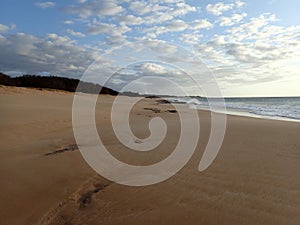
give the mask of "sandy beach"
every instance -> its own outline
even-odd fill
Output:
[[[217,157],[211,166],[203,172],[198,172],[198,165],[208,140],[210,129],[210,113],[206,111],[199,111],[201,130],[200,140],[192,158],[180,172],[164,182],[144,187],[129,187],[114,183],[98,175],[84,160],[77,148],[72,129],[72,109],[73,93],[60,91],[0,86],[0,127],[1,144],[0,157],[0,224],[6,225],[10,224],[25,225],[39,224],[43,225],[84,224],[92,225],[101,224],[109,225],[158,224],[166,225],[171,224],[231,225],[235,224],[242,225],[262,224],[267,225],[300,225],[300,123],[235,116],[227,116],[227,129],[222,147]],[[168,111],[173,108],[168,104],[158,104],[155,99],[145,99],[137,104],[131,112],[131,123],[133,132],[141,139],[149,135],[147,121],[153,117],[159,116],[165,120],[168,126],[167,137],[159,147],[152,152],[140,153],[129,151],[119,143],[114,134],[110,122],[110,110],[114,97],[107,95],[102,95],[96,108],[96,122],[101,138],[113,156],[129,164],[148,165],[163,159],[171,153],[178,140],[180,129],[178,114]]]

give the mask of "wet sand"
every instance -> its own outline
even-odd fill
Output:
[[[200,173],[197,168],[206,145],[210,130],[210,114],[206,111],[199,111],[201,128],[200,141],[192,158],[182,170],[170,179],[159,184],[143,187],[130,187],[117,184],[97,175],[83,159],[77,148],[72,129],[72,93],[1,86],[0,91],[0,125],[1,146],[0,155],[0,208],[1,224],[62,224],[125,224],[228,224],[250,224],[290,224],[295,225],[300,223],[300,123],[269,120],[235,116],[228,116],[226,135],[221,149],[216,159],[208,169]],[[147,165],[160,161],[169,155],[176,146],[180,132],[180,126],[177,113],[167,111],[173,108],[166,104],[157,104],[156,99],[145,99],[133,108],[130,119],[133,131],[140,139],[149,136],[148,120],[156,116],[164,118],[168,126],[167,137],[159,147],[151,152],[137,153],[124,148],[114,136],[109,119],[111,103],[115,99],[111,96],[101,96],[96,111],[96,120],[99,133],[112,155],[125,162],[137,165]]]

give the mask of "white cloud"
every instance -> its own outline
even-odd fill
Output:
[[[169,31],[182,31],[186,29],[187,27],[188,29],[188,24],[182,20],[175,20],[171,21],[166,27],[168,32]]]
[[[237,61],[245,63],[252,63],[256,65],[271,63],[281,60],[295,57],[299,55],[300,41],[295,37],[299,36],[300,30],[300,26],[296,27],[287,29],[283,27],[273,26],[269,27],[267,26],[263,26],[257,35],[253,35],[250,40],[246,39],[242,39],[243,41],[238,42],[234,44],[227,44],[227,53],[233,56]],[[257,30],[253,30],[254,32],[258,32]],[[245,28],[248,29],[247,25]]]
[[[147,38],[156,38],[157,36],[158,35],[169,32],[178,32],[183,31],[189,27],[189,26],[185,21],[181,20],[174,20],[170,22],[163,26],[155,26],[148,28],[143,29],[143,33],[147,33]]]
[[[109,33],[117,26],[113,24],[109,24],[100,22],[96,22],[92,24],[90,24],[87,28],[87,32],[88,34],[92,34],[96,35],[95,34],[105,33]]]
[[[105,45],[108,46],[113,46],[125,44],[127,43],[127,36],[125,35],[123,35],[132,29],[130,28],[125,25],[120,25],[122,26],[117,26],[112,30],[109,33],[108,31],[108,36],[106,36],[106,41]]]
[[[123,16],[117,16],[116,18],[121,24],[128,25],[137,25],[141,24],[145,22],[141,17],[139,17],[132,15],[125,15]]]
[[[1,60],[0,65],[3,71],[20,71],[24,73],[37,74],[44,72],[48,72],[54,75],[77,77],[81,76],[84,71],[99,55],[95,50],[92,50],[85,47],[76,46],[74,41],[67,37],[58,35],[53,33],[41,38],[35,36],[22,33],[19,33],[14,35],[10,35],[4,38],[0,38],[0,56]]]
[[[143,15],[148,13],[152,11],[152,5],[144,1],[132,1],[129,6],[129,10],[130,9],[135,13],[141,15]]]
[[[2,33],[6,33],[9,29],[9,27],[3,24],[0,24],[0,35]]]
[[[225,12],[231,10],[234,8],[240,8],[246,4],[243,1],[239,0],[238,0],[234,3],[228,3],[228,4],[221,2],[219,2],[215,4],[208,4],[206,7],[207,12],[211,13],[212,14],[218,16],[222,15]]]
[[[196,29],[194,30],[200,29],[204,29],[204,28],[208,29],[213,27],[213,26],[208,20],[204,19],[205,20],[196,20],[192,22],[189,28],[192,29]]]
[[[73,36],[78,37],[85,37],[85,34],[81,33],[82,32],[77,32],[71,29],[67,29],[67,33],[68,33]]]
[[[185,15],[190,12],[195,12],[196,10],[196,8],[187,4],[184,2],[179,2],[177,3],[176,4],[175,10],[174,8],[172,11],[172,15],[175,16],[181,16]]]
[[[223,14],[223,12],[230,10],[234,7],[234,4],[224,4],[223,2],[219,2],[215,4],[208,4],[206,7],[207,12],[211,13],[218,16]]]
[[[86,1],[79,5],[74,6],[69,6],[63,9],[69,13],[76,14],[83,18],[88,18],[92,16],[96,16],[100,17],[111,16],[116,15],[121,12],[125,10],[122,6],[118,5],[118,1],[114,0],[103,0],[99,1],[93,0],[95,1]]]
[[[112,47],[115,46],[119,46],[127,43],[127,39],[125,38],[128,38],[124,35],[116,33],[113,33],[106,36],[105,41],[106,39],[105,45],[108,46]]]
[[[75,23],[71,20],[66,20],[62,22],[65,23],[63,24],[70,25]]]
[[[0,24],[0,46],[2,51],[0,57],[4,59],[6,54],[9,59],[1,61],[0,67],[12,70],[12,64],[16,58],[16,68],[29,73],[36,73],[49,70],[49,72],[63,75],[73,73],[77,76],[93,58],[97,54],[90,47],[77,45],[72,36],[77,37],[83,37],[89,35],[99,35],[99,47],[104,51],[113,46],[121,45],[125,43],[132,44],[134,48],[138,48],[133,41],[140,40],[147,40],[143,44],[152,50],[164,56],[159,59],[168,62],[181,62],[185,60],[172,45],[166,45],[167,41],[184,45],[197,53],[215,72],[221,83],[227,83],[241,84],[246,81],[250,83],[263,82],[270,80],[281,79],[286,74],[296,74],[291,69],[297,70],[297,62],[300,58],[300,30],[299,26],[284,26],[272,25],[276,20],[276,16],[270,13],[266,13],[254,18],[246,18],[247,14],[240,11],[245,4],[240,0],[234,0],[204,5],[208,13],[215,15],[214,19],[203,18],[204,14],[199,12],[200,7],[196,7],[188,3],[183,0],[151,0],[147,1],[127,0],[76,0],[74,5],[65,8],[64,10],[75,15],[62,22],[67,25],[75,24],[67,27],[62,31],[69,35],[48,34],[43,37],[37,37],[20,33],[16,35],[7,35],[11,26]],[[149,64],[140,69],[146,73],[166,74],[159,67]],[[203,29],[213,29],[214,27],[218,28],[209,32]],[[83,28],[87,31],[82,33],[77,31]]]
[[[235,2],[236,7],[239,8],[240,8],[245,5],[245,2],[243,2],[239,0]]]
[[[239,14],[232,14],[231,17],[220,17],[220,21],[219,19],[220,24],[218,25],[223,26],[231,26],[236,24],[243,20],[247,15],[246,13],[243,13]]]
[[[153,51],[159,53],[169,54],[167,55],[173,54],[177,51],[177,47],[173,45],[168,44],[166,41],[160,40],[159,39],[148,41],[147,39],[142,42],[142,48],[146,48],[145,47],[149,48]]]
[[[175,3],[182,2],[182,0],[148,0],[154,3],[158,3],[162,4],[167,3]]]
[[[144,63],[140,65],[135,69],[138,69],[139,73],[142,73],[144,75],[159,75],[163,74],[167,72],[167,69],[163,66],[160,65],[156,63]]]
[[[54,2],[46,1],[48,2],[39,2],[35,3],[36,6],[41,8],[44,9],[48,8],[53,7],[56,5]]]
[[[144,22],[146,24],[160,24],[164,22],[170,21],[177,17],[181,17],[191,12],[195,12],[197,8],[188,4],[184,1],[134,1],[129,3],[129,8],[132,12],[132,13],[136,15],[143,16]],[[164,4],[169,4],[167,5],[162,5]]]
[[[197,45],[195,44],[199,43],[200,39],[203,35],[196,33],[183,33],[185,34],[181,34],[179,38],[182,41],[187,44],[192,45]]]
[[[161,12],[158,11],[154,12],[154,13],[150,15],[145,17],[144,20],[145,20],[145,24],[149,25],[156,24],[161,24],[174,19],[174,18],[175,17],[170,14],[166,12]]]
[[[249,85],[274,81],[284,80],[287,77],[295,76],[300,73],[300,68],[294,63],[300,60],[300,26],[295,26],[287,27],[271,25],[276,19],[275,15],[269,13],[265,13],[256,18],[252,18],[248,21],[227,30],[226,34],[216,34],[209,42],[196,44],[194,46],[200,57],[206,61],[211,67],[217,77],[220,84],[227,86],[226,91],[233,89],[235,85],[239,86],[247,84]]]
[[[210,42],[213,46],[222,46],[228,44],[228,40],[226,39],[227,37],[223,35],[214,35],[214,36]]]
[[[101,44],[103,45],[112,46],[123,44],[125,44],[127,38],[124,34],[130,31],[132,29],[124,24],[120,24],[122,25],[118,26],[114,24],[103,23],[99,21],[94,21],[93,23],[88,25],[87,29],[87,33],[95,35],[100,34],[104,34],[108,35],[105,38],[106,42]]]
[[[75,43],[75,41],[66,36],[61,36],[57,34],[53,33],[50,33],[45,36],[45,37],[52,42],[58,45],[71,45]],[[26,36],[25,34],[22,35]],[[27,36],[30,37],[32,36]]]
[[[249,39],[255,39],[259,36],[256,35],[261,35],[261,33],[259,32],[261,28],[267,25],[271,22],[272,22],[276,21],[276,17],[274,14],[266,13],[255,18],[251,18],[249,22],[245,23],[244,23],[239,26],[234,27],[227,31],[230,35],[231,42],[242,41],[240,40]]]
[[[171,0],[163,1],[130,1],[124,0],[120,1],[112,0],[95,1],[86,1],[80,4],[69,6],[63,9],[67,12],[76,14],[80,17],[77,21],[81,19],[81,21],[86,27],[88,34],[107,34],[106,39],[117,39],[121,40],[121,36],[125,33],[131,30],[131,26],[143,25],[143,27],[133,27],[134,31],[141,30],[146,33],[148,38],[155,38],[160,34],[167,32],[183,31],[184,29],[188,28],[188,24],[178,18],[185,16],[187,13],[196,11],[195,7],[188,4],[183,1],[169,1]],[[107,16],[111,16],[111,20],[104,22],[102,19]],[[98,21],[94,18],[98,16],[100,21]],[[71,24],[71,21],[64,21],[68,24]]]

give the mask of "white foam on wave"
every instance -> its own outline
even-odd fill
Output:
[[[282,97],[284,98],[229,98],[225,99],[227,111],[218,113],[223,113],[237,115],[264,118],[282,120],[295,121],[300,122],[300,98],[296,97],[289,98]],[[187,104],[197,105],[198,109],[210,110],[208,102],[203,98],[174,98],[170,100],[173,102],[184,102]],[[209,102],[215,106],[218,106],[219,102],[216,98],[215,100]]]

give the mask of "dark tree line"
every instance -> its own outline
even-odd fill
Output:
[[[47,76],[29,75],[25,75],[17,77],[11,77],[5,74],[0,73],[0,84],[10,86],[24,87],[43,88],[62,90],[70,92],[75,92],[80,80],[70,78],[54,76]],[[76,90],[85,93],[92,93],[97,94],[101,87],[101,85],[88,82],[84,82],[82,81],[80,85],[80,89]],[[105,94],[116,95],[119,93],[118,92],[106,87],[102,87],[101,94]]]

